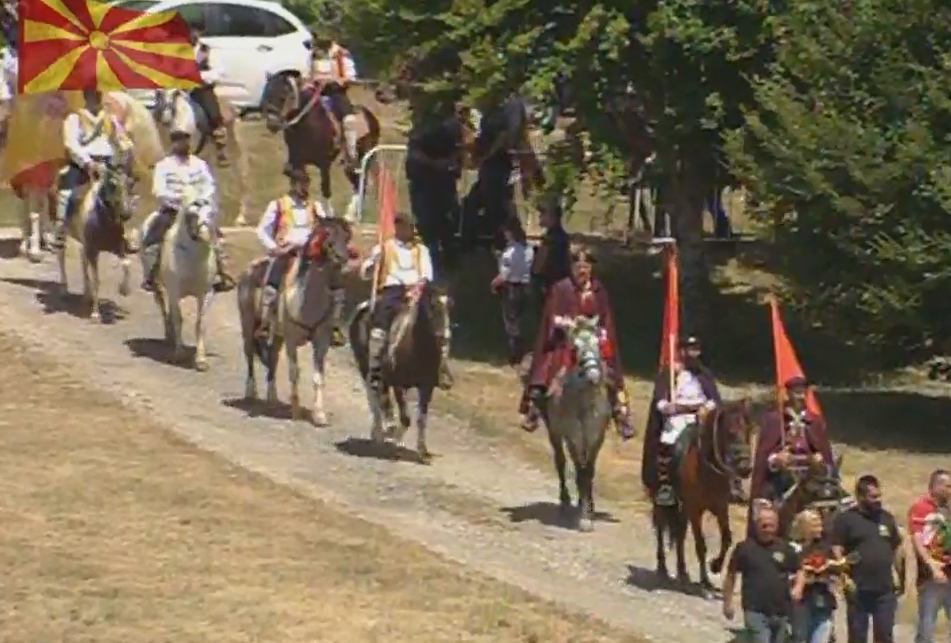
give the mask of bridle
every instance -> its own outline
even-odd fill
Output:
[[[713,410],[714,415],[709,430],[702,426],[698,436],[698,452],[701,454],[706,453],[704,436],[710,433],[710,451],[713,458],[704,458],[704,462],[716,474],[728,477],[734,477],[738,476],[735,466],[730,463],[730,457],[725,457],[721,450],[720,437],[722,427],[723,409],[718,406]]]
[[[276,104],[269,107],[267,116],[275,118],[278,122],[276,131],[284,131],[298,124],[315,106],[320,98],[320,90],[315,90],[306,104],[300,107],[301,94],[296,81],[289,74],[282,74],[271,81],[281,79],[289,93],[283,97],[283,109]],[[295,115],[288,120],[288,115],[296,111]],[[288,105],[293,106],[288,109]]]

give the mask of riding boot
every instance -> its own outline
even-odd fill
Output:
[[[72,196],[72,190],[60,190],[57,194],[56,221],[54,232],[53,244],[55,248],[62,248],[65,244],[69,222],[68,218],[70,203]]]
[[[523,430],[530,433],[536,431],[542,416],[542,404],[544,403],[545,393],[544,389],[540,387],[531,387],[527,394],[529,401],[528,409],[522,419],[520,426]]]
[[[609,396],[611,400],[613,416],[616,429],[623,440],[628,440],[634,437],[636,433],[632,425],[626,392],[622,390],[617,390],[612,387],[609,390]]]
[[[669,450],[662,448],[661,452],[658,457],[657,465],[657,479],[658,481],[657,490],[654,496],[654,503],[659,506],[672,506],[676,504],[677,499],[671,475],[674,457]]]
[[[357,116],[353,115],[349,115],[343,118],[342,126],[348,160],[351,169],[355,172],[360,172],[360,161],[357,148],[358,138],[356,128],[357,120]]]
[[[386,330],[379,328],[372,328],[368,341],[368,370],[367,379],[370,386],[376,393],[380,393],[382,382],[382,377],[384,353],[386,342]]]
[[[347,342],[344,330],[345,319],[344,318],[344,312],[346,297],[345,288],[331,290],[333,327],[331,342],[334,347],[341,347],[345,346]]]
[[[748,503],[748,499],[743,488],[743,484],[741,479],[737,477],[731,477],[731,503],[743,506]]]
[[[213,131],[212,136],[216,150],[216,159],[219,166],[225,166],[228,164],[227,151],[227,133],[224,126],[220,126]]]
[[[143,280],[140,287],[147,292],[153,292],[155,287],[155,276],[158,264],[159,256],[161,247],[159,243],[151,245],[144,246],[139,253],[143,264]]]
[[[222,241],[220,235],[216,235],[214,251],[215,252],[216,274],[213,290],[216,292],[227,292],[235,288],[235,283],[233,278],[225,272],[224,261],[224,250]]]

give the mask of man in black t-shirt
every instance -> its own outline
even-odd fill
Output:
[[[455,234],[458,229],[459,203],[457,181],[461,174],[462,148],[464,144],[463,125],[458,114],[427,125],[416,124],[408,136],[406,172],[411,210],[416,218],[418,231],[423,242],[429,249],[437,274],[445,268],[445,264],[452,256]]]
[[[755,535],[738,544],[731,556],[723,589],[723,614],[730,621],[735,615],[733,596],[738,574],[742,576],[741,602],[745,627],[751,643],[785,643],[793,604],[801,600],[805,582],[805,578],[796,550],[787,542],[778,537],[778,514],[770,507],[762,507],[755,513]]]
[[[855,561],[849,570],[856,589],[847,598],[848,643],[867,643],[870,619],[872,623],[873,643],[894,643],[893,632],[897,602],[893,569],[901,543],[901,536],[894,516],[881,507],[881,485],[874,475],[864,475],[858,479],[856,486],[856,506],[836,516],[832,528],[832,546],[837,557],[853,555]]]

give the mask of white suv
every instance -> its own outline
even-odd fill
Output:
[[[219,92],[237,107],[245,111],[259,109],[265,83],[269,75],[284,73],[308,74],[312,43],[310,30],[295,16],[276,2],[263,0],[121,0],[117,4],[125,8],[143,11],[177,10],[189,24],[203,23],[205,28],[203,40],[210,47],[213,66],[220,66],[223,76],[218,84]],[[154,92],[147,90],[132,90],[132,94],[150,106],[154,99]]]

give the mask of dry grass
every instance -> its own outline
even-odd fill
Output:
[[[4,578],[4,599],[0,614],[3,639],[23,643],[70,640],[126,643],[255,641],[353,643],[363,641],[606,642],[637,641],[586,617],[572,616],[507,585],[470,573],[378,528],[219,461],[169,436],[163,429],[71,379],[65,368],[40,360],[11,337],[0,335],[3,417],[0,438],[0,573]]]

